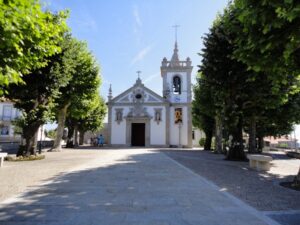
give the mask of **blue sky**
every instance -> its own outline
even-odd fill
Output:
[[[141,77],[145,85],[161,95],[162,85],[162,80],[160,76],[160,67],[163,57],[170,59],[174,46],[175,38],[173,24],[179,24],[178,33],[179,58],[182,60],[189,56],[191,59],[194,67],[192,75],[194,79],[197,72],[197,67],[200,63],[201,58],[197,55],[201,50],[203,46],[201,37],[206,33],[216,17],[218,13],[223,11],[229,0],[212,0],[208,1],[194,0],[77,0],[43,0],[52,11],[70,9],[70,16],[68,20],[68,24],[72,31],[73,36],[88,43],[89,48],[93,53],[97,59],[101,67],[102,86],[99,93],[106,98],[108,93],[109,84],[112,84],[113,96],[116,96],[130,87],[134,84],[137,77],[136,71],[141,70],[142,72]],[[297,136],[300,140],[300,126],[297,126]]]
[[[66,9],[70,9],[70,17],[68,23],[72,30],[73,36],[88,43],[89,48],[94,54],[101,66],[101,70],[102,84],[100,94],[106,98],[108,92],[109,84],[112,84],[113,94],[115,96],[133,85],[137,77],[136,71],[141,70],[141,77],[146,86],[150,88],[161,95],[162,81],[160,74],[160,65],[163,57],[170,59],[174,46],[175,38],[173,24],[179,24],[178,33],[179,56],[182,60],[189,56],[194,64],[193,76],[195,76],[200,60],[198,54],[202,47],[202,42],[201,37],[207,32],[218,12],[222,12],[223,8],[227,5],[228,0],[213,0],[209,1],[189,0],[111,0],[107,1],[101,0],[45,0],[49,8],[54,11]]]

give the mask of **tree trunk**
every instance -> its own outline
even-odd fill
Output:
[[[206,139],[205,137],[204,151],[205,150],[211,151],[209,150],[211,150],[211,146],[213,134],[212,130],[210,131],[205,132]]]
[[[40,124],[36,122],[32,122],[31,124],[25,127],[24,128],[24,132],[23,136],[24,136],[26,142],[23,151],[24,149],[23,155],[27,155],[27,156],[31,155],[35,155],[36,154],[37,144],[37,138],[38,130],[41,124]]]
[[[67,139],[66,148],[73,148],[74,146],[73,138],[74,134],[74,128],[73,126],[69,126],[68,129],[68,134]]]
[[[299,167],[298,173],[295,177],[294,180],[293,184],[295,185],[293,186],[300,187],[300,169]]]
[[[71,103],[67,103],[63,108],[59,109],[58,114],[58,125],[56,131],[56,135],[53,147],[52,147],[51,151],[61,151],[61,143],[63,135],[65,123],[67,110],[70,104]]]
[[[79,145],[83,145],[84,143],[84,136],[85,132],[84,131],[80,131],[79,134],[80,134],[79,137]]]
[[[249,134],[249,147],[248,152],[251,153],[256,153],[258,152],[256,146],[256,120],[254,114],[253,117],[252,115],[250,119]]]
[[[222,128],[222,122],[221,117],[222,116],[218,115],[215,117],[216,125],[216,133],[215,138],[216,136],[215,143],[215,152],[218,153],[222,153],[222,138],[223,140],[222,133],[223,135]]]
[[[264,145],[264,138],[263,137],[259,135],[258,138],[258,151],[261,152],[263,151]]]
[[[239,118],[238,124],[236,128],[232,131],[232,139],[226,159],[229,160],[239,160],[243,161],[247,159],[244,151],[243,136],[243,123],[241,118]]]
[[[78,139],[78,126],[79,125],[75,124],[74,129],[74,147],[78,147],[79,146]]]

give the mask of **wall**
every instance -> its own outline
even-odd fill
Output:
[[[205,136],[204,132],[198,129],[193,129],[194,133],[193,146],[197,147],[201,147],[199,146],[199,142],[201,138],[205,138]]]
[[[148,113],[151,118],[150,123],[150,145],[166,145],[166,111],[165,106],[159,105],[161,106],[144,106],[142,107],[147,107],[147,111]],[[113,107],[112,108],[112,123],[111,140],[111,144],[116,145],[125,145],[126,143],[126,118],[125,118],[129,112],[131,107],[127,106],[117,107],[119,106],[115,106]],[[116,113],[115,109],[120,109],[118,108],[123,108],[123,120],[118,124],[116,120]],[[161,120],[158,124],[154,119],[155,113],[155,108],[159,108],[162,109],[161,114]]]
[[[151,116],[152,118],[150,124],[150,145],[166,145],[166,111],[165,107],[159,106],[155,107],[148,107],[148,112]],[[158,123],[154,120],[155,116],[155,108],[162,108],[161,115],[161,121]]]
[[[187,106],[178,106],[180,105],[173,107],[170,107],[170,145],[173,145],[178,146],[179,144],[179,125],[174,123],[175,119],[175,108],[182,108],[182,116],[183,118],[181,130],[181,145],[188,145],[188,113]]]
[[[111,138],[111,144],[116,145],[125,145],[126,143],[126,120],[124,117],[125,116],[127,115],[130,110],[128,109],[131,107],[125,106],[120,107],[118,106],[113,106],[111,111],[112,115],[111,135],[112,133]],[[123,108],[123,119],[122,120],[118,125],[118,122],[116,120],[116,113],[115,109],[119,109],[117,108]]]

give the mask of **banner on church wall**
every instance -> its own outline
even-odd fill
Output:
[[[182,123],[182,108],[175,108],[175,124]]]

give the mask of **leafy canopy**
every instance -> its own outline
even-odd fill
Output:
[[[66,19],[69,14],[65,11],[61,11],[55,14],[49,11],[43,11],[38,0],[0,0],[0,31],[1,35],[0,40],[0,86],[6,86],[11,83],[17,83],[22,82],[22,77],[38,69],[46,66],[49,61],[49,57],[61,51],[59,44],[63,40],[63,35],[67,30]],[[2,94],[2,90],[0,90],[0,95]]]

